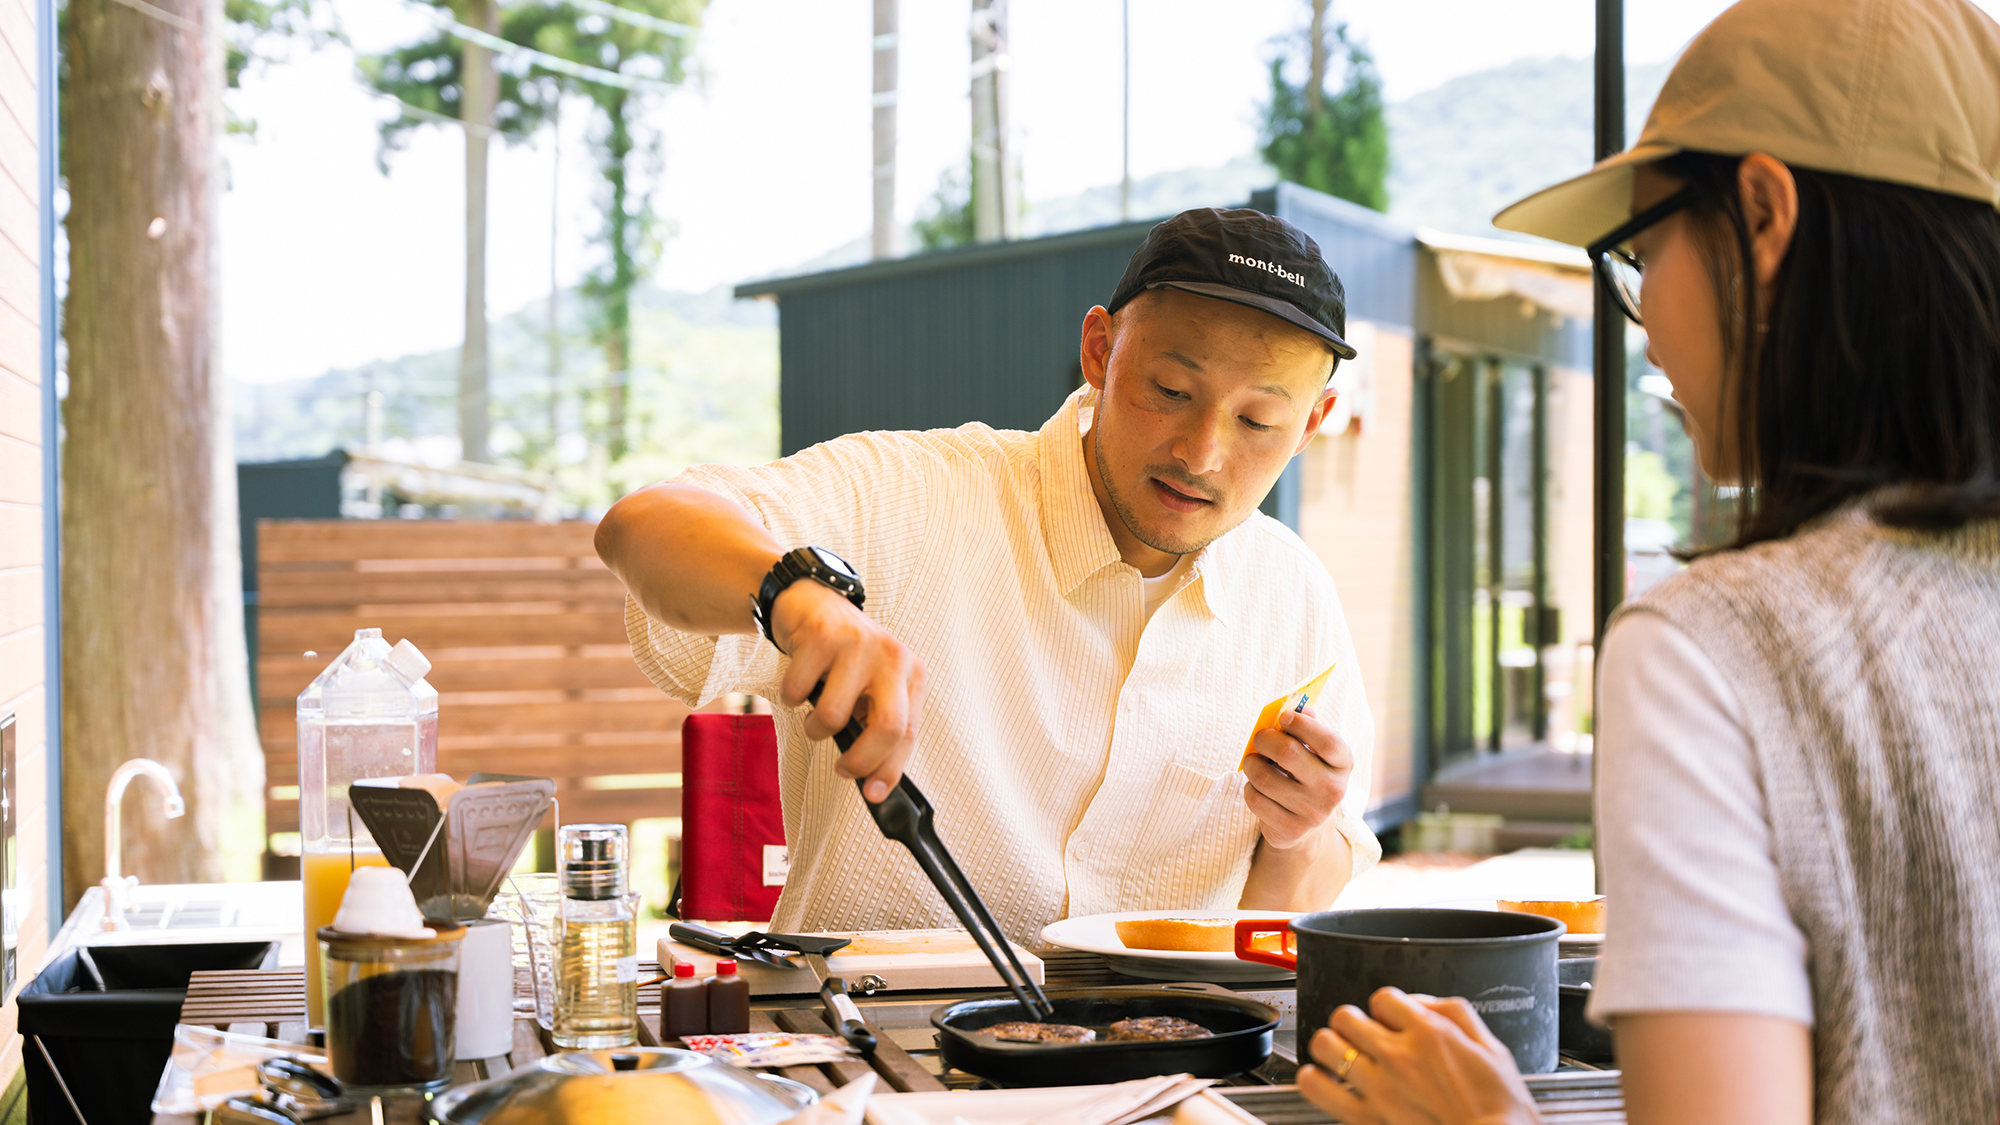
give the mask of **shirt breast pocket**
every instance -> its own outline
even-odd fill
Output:
[[[1240,889],[1236,875],[1257,839],[1257,823],[1241,799],[1242,776],[1233,770],[1213,772],[1177,760],[1167,765],[1135,839],[1125,898],[1131,909],[1232,908]]]

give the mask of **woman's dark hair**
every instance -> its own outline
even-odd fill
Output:
[[[1760,309],[1749,269],[1750,240],[1736,176],[1742,157],[1686,152],[1659,162],[1659,170],[1695,189],[1689,213],[1704,238],[1720,307],[1726,362],[1733,375],[1722,393],[1733,396],[1744,488],[1735,539],[1724,550],[1788,536],[1808,521],[1882,485],[1899,485],[1874,507],[1877,520],[1896,527],[1944,530],[1978,518],[2000,516],[2000,215],[1991,204],[1916,188],[1793,167],[1798,196],[1798,224],[1770,291],[1770,309]]]

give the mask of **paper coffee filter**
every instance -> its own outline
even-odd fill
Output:
[[[386,867],[366,866],[354,870],[331,926],[335,930],[348,934],[418,939],[432,937],[434,932],[426,927],[409,888],[404,885],[401,872]]]
[[[465,920],[481,918],[553,802],[555,786],[551,779],[475,773],[461,789],[451,793],[443,811],[429,788],[400,788],[397,777],[359,780],[350,788],[350,802],[392,865],[413,876],[409,885],[424,916],[436,919]]]

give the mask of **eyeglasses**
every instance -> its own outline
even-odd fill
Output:
[[[1690,188],[1684,188],[1666,199],[1640,213],[1587,248],[1596,276],[1612,295],[1622,311],[1634,324],[1643,325],[1640,303],[1643,263],[1626,248],[1632,238],[1694,202],[1696,193]]]

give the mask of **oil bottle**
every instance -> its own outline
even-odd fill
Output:
[[[558,828],[558,858],[563,895],[559,927],[553,1040],[559,1047],[593,1049],[630,1045],[637,1041],[637,1000],[636,903],[628,892],[629,840],[626,826],[619,824],[571,824]]]

